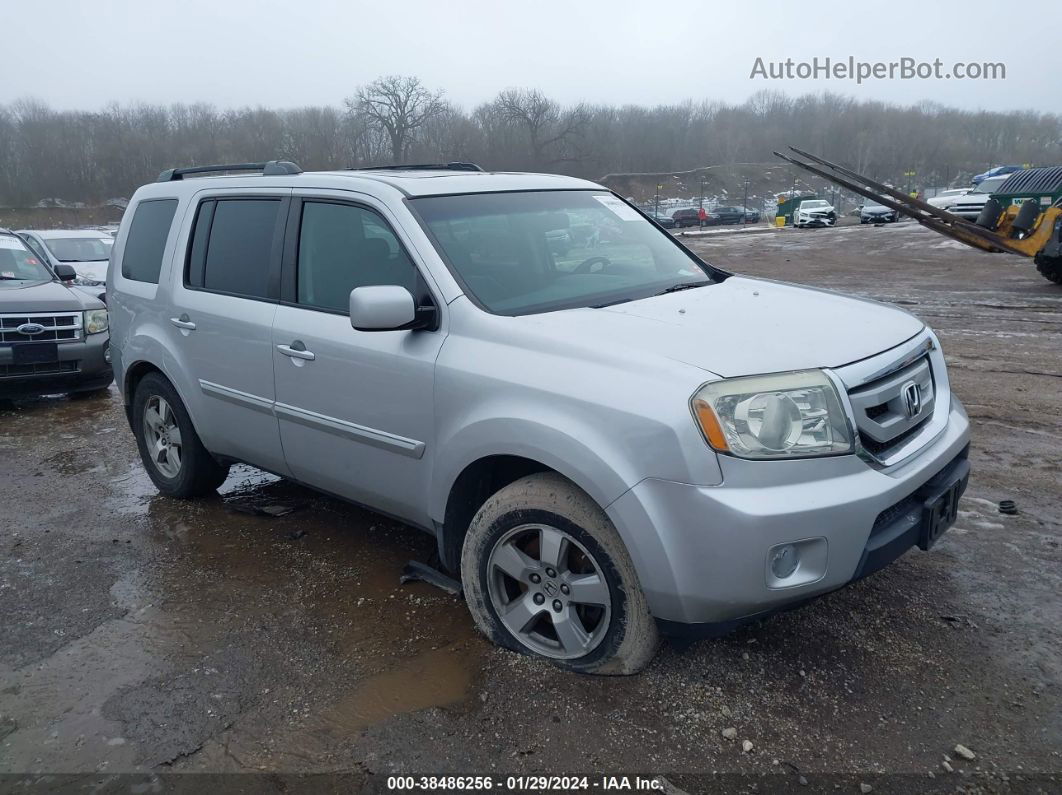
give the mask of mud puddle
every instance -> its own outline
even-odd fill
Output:
[[[116,393],[83,401],[49,397],[0,407],[0,442],[26,477],[15,485],[11,509],[19,519],[19,580],[0,594],[13,608],[14,621],[48,638],[6,667],[0,660],[0,764],[4,770],[96,771],[194,767],[204,758],[230,769],[261,768],[282,744],[308,762],[328,758],[365,730],[402,715],[436,707],[454,708],[474,694],[486,644],[478,638],[462,600],[422,583],[398,584],[402,568],[410,559],[429,560],[435,539],[400,523],[320,495],[249,466],[234,466],[216,497],[182,502],[160,496],[142,468]],[[36,573],[75,566],[77,599],[65,601],[53,578]],[[45,522],[34,510],[54,492],[57,477],[63,484],[62,518]],[[70,620],[48,606],[55,603],[71,614]]]

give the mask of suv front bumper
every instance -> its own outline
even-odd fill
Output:
[[[109,359],[109,332],[85,335],[83,340],[58,343],[58,361],[54,367],[49,365],[30,368],[13,365],[13,350],[11,345],[0,346],[0,396],[8,397],[12,396],[72,392],[100,389],[109,385],[113,378],[113,372]]]
[[[787,461],[746,461],[720,456],[725,475],[722,485],[703,487],[655,479],[643,480],[606,509],[630,552],[653,615],[665,625],[700,625],[682,629],[704,635],[719,634],[747,621],[793,606],[841,587],[886,565],[918,542],[923,499],[947,477],[960,478],[952,484],[961,492],[966,483],[969,422],[961,403],[953,396],[946,430],[912,458],[889,469],[874,468],[855,455]],[[799,546],[804,571],[786,581],[771,575],[770,550],[789,544]]]

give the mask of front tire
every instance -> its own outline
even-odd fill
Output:
[[[171,383],[159,373],[149,373],[138,384],[134,396],[132,412],[133,428],[142,460],[148,475],[162,494],[177,498],[189,498],[213,493],[227,477],[228,467],[217,462],[202,445],[183,403]]]
[[[611,521],[589,495],[556,473],[537,473],[513,482],[489,498],[472,520],[462,548],[461,573],[467,603],[478,628],[494,642],[506,648],[544,658],[565,669],[583,673],[618,675],[637,673],[652,659],[658,646],[658,633],[629,555]]]
[[[1056,284],[1062,285],[1062,257],[1048,257],[1038,253],[1034,259],[1037,270],[1043,277]]]

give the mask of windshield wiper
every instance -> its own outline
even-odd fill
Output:
[[[598,309],[604,308],[615,305],[632,301],[633,299],[629,297],[625,297],[599,304],[591,305],[590,309],[591,308]]]
[[[4,275],[0,275],[0,280],[17,280],[21,281],[23,280],[27,280],[26,277],[17,277]]]
[[[705,281],[706,282],[684,283],[680,283],[669,287],[659,292],[654,294],[654,296],[659,296],[684,290],[696,288],[711,284],[711,282]]]

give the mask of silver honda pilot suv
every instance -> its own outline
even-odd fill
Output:
[[[580,672],[631,673],[651,660],[660,634],[712,635],[828,592],[874,572],[915,546],[927,550],[954,520],[968,477],[968,419],[952,392],[938,340],[920,320],[892,306],[725,272],[704,262],[628,202],[592,182],[552,175],[489,173],[463,163],[307,173],[287,161],[169,170],[134,195],[115,243],[107,284],[117,378],[146,469],[162,494],[186,498],[214,491],[237,460],[390,515],[435,535],[442,566],[459,574],[475,624],[495,642]]]

